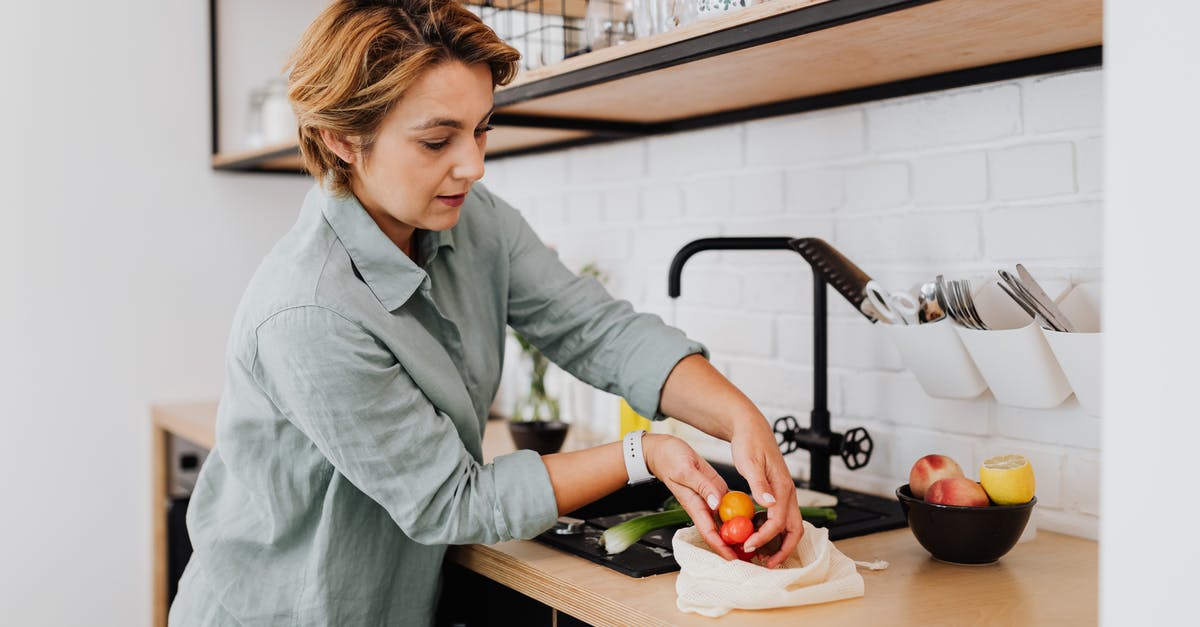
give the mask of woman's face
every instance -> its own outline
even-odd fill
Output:
[[[484,175],[483,157],[493,104],[492,74],[486,64],[467,65],[452,60],[429,69],[409,88],[382,121],[375,144],[366,155],[354,155],[351,190],[386,234],[408,252],[413,228],[438,231],[453,227],[459,219],[460,207],[470,186]]]

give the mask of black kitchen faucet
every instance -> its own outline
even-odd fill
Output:
[[[802,447],[810,453],[810,488],[829,493],[834,491],[830,478],[830,461],[832,455],[840,455],[848,468],[855,470],[865,466],[869,462],[873,448],[873,441],[865,428],[857,427],[842,434],[831,431],[827,397],[828,380],[827,371],[827,283],[838,278],[825,275],[831,271],[828,264],[810,262],[813,274],[813,309],[814,325],[813,348],[813,403],[809,428],[801,428],[793,416],[785,416],[776,420],[773,426],[782,452],[786,455]],[[806,243],[814,241],[812,238],[772,237],[715,237],[695,240],[683,246],[675,255],[670,265],[668,281],[668,296],[678,298],[681,292],[680,282],[683,266],[696,253],[711,250],[774,250],[807,251]]]

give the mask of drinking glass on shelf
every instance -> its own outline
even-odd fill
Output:
[[[285,77],[277,77],[267,82],[264,88],[265,98],[262,104],[262,117],[261,128],[264,142],[268,144],[282,143],[296,139],[298,127],[294,113],[288,98],[288,85]]]
[[[245,122],[245,134],[243,140],[243,146],[247,149],[256,149],[262,147],[266,143],[264,138],[262,121],[263,111],[263,105],[267,97],[265,89],[260,87],[252,89],[249,95],[247,115]]]
[[[633,6],[633,23],[636,35],[638,38],[669,31],[696,21],[700,4],[703,0],[632,0]]]
[[[593,51],[631,41],[635,36],[633,15],[635,0],[589,0],[585,18],[585,45]]]

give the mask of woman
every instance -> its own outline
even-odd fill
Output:
[[[543,457],[524,450],[481,464],[481,432],[498,382],[506,325],[512,326],[573,375],[624,397],[643,415],[671,415],[732,444],[734,460],[770,519],[746,544],[749,550],[784,532],[782,548],[768,563],[777,566],[796,545],[802,528],[791,479],[764,416],[705,360],[702,348],[659,320],[612,299],[596,281],[572,275],[538,239],[518,213],[479,184],[495,86],[512,80],[518,54],[454,0],[401,0],[394,2],[334,2],[308,29],[291,61],[290,94],[299,122],[303,157],[319,184],[308,194],[297,223],[267,256],[252,280],[235,317],[214,447],[193,494],[187,523],[195,549],[170,616],[172,625],[426,625],[433,620],[445,546],[533,537],[551,526],[558,517],[646,475],[661,479],[685,507],[708,542],[727,559],[735,555],[720,539],[710,515],[727,486],[683,440],[665,435],[637,435],[622,442]]]

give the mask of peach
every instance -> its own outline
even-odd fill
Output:
[[[930,503],[948,505],[978,507],[990,505],[987,494],[979,483],[963,477],[948,477],[935,482],[929,487],[925,500]]]
[[[909,484],[912,494],[919,499],[924,499],[928,488],[935,482],[943,478],[956,477],[965,477],[959,465],[952,459],[943,455],[931,454],[923,457],[916,461],[910,471]]]

